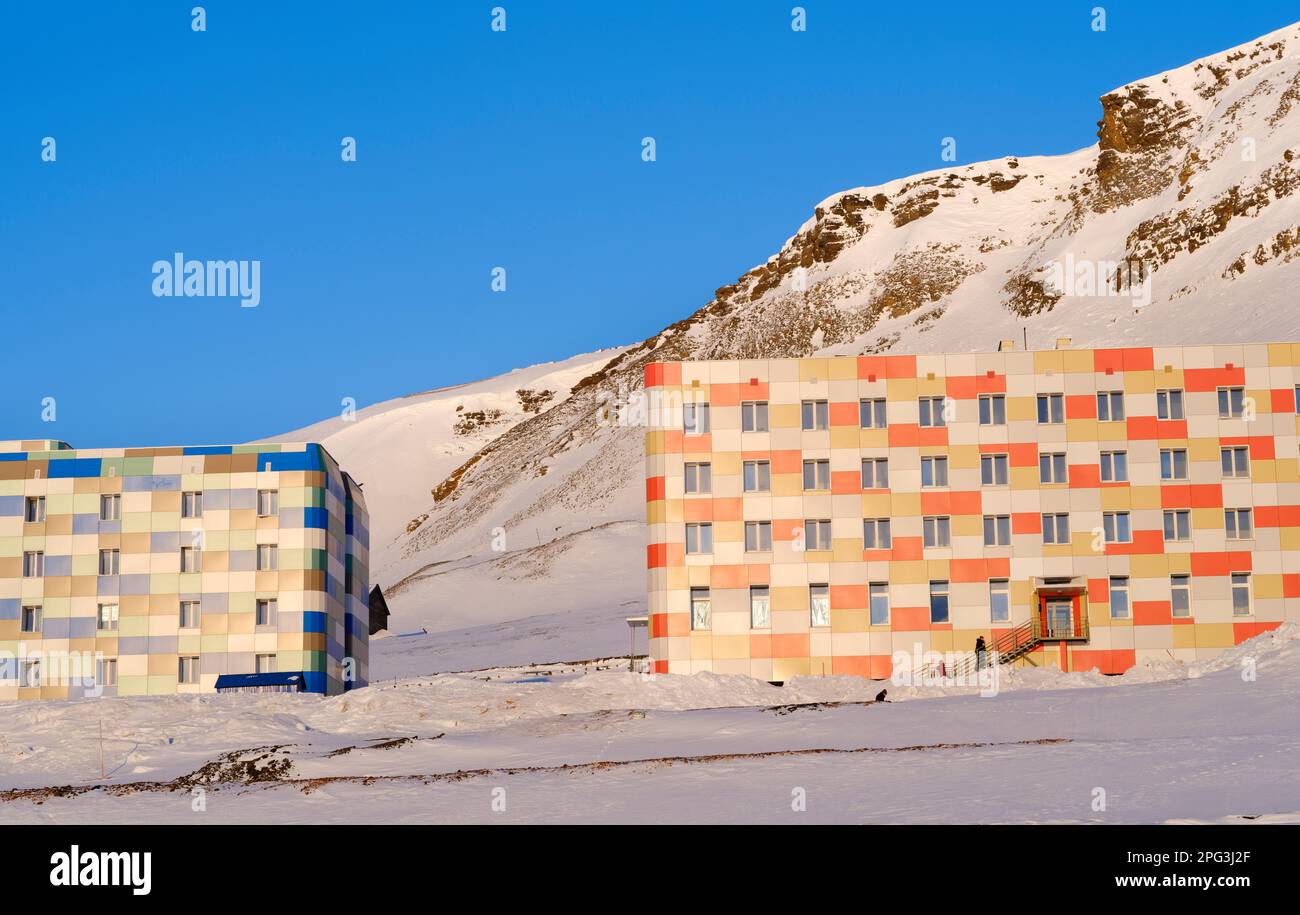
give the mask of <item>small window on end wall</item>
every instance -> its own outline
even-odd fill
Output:
[[[1190,616],[1190,576],[1186,574],[1175,574],[1170,576],[1171,598],[1171,610],[1173,618],[1186,618]]]
[[[116,494],[110,495],[102,495],[100,498],[100,521],[116,521],[120,520],[120,512],[121,496]]]
[[[277,672],[277,658],[275,654],[257,654],[255,660],[255,672],[259,674],[272,673]]]
[[[28,497],[26,500],[25,521],[28,523],[40,523],[46,521],[46,500],[44,496]]]
[[[990,621],[996,623],[1009,621],[1009,580],[1003,579],[991,579],[989,583]]]
[[[1231,573],[1231,590],[1233,615],[1249,615],[1251,611],[1250,573]]]
[[[750,629],[767,629],[771,627],[770,608],[770,594],[768,586],[751,586],[750,591]]]
[[[255,625],[260,626],[278,626],[278,599],[258,599],[255,606]]]
[[[930,597],[931,623],[949,623],[949,581],[930,581]]]
[[[829,586],[824,584],[811,584],[809,588],[810,614],[810,625],[814,627],[825,627],[831,625],[830,610]]]
[[[1128,619],[1130,614],[1129,607],[1129,595],[1128,591],[1129,579],[1125,576],[1115,576],[1109,578],[1109,594],[1110,614],[1113,619]]]
[[[274,544],[257,544],[256,561],[256,566],[258,571],[268,571],[278,569],[278,546]]]
[[[768,417],[768,403],[764,401],[752,401],[742,403],[741,408],[742,432],[769,432]]]
[[[708,588],[690,588],[690,614],[692,630],[705,630],[711,628],[711,610],[710,593]]]
[[[199,657],[195,656],[183,656],[178,658],[178,680],[180,684],[193,685],[199,683]]]
[[[257,496],[257,513],[259,517],[268,517],[278,515],[278,491],[274,490],[259,490]]]
[[[184,600],[179,602],[179,628],[192,629],[200,627],[201,613],[201,602],[196,600]]]
[[[869,584],[870,620],[870,625],[885,625],[889,623],[890,606],[888,586],[887,582],[874,582]]]

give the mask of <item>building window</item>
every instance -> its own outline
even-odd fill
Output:
[[[686,554],[705,554],[712,553],[713,540],[712,535],[712,524],[708,522],[700,523],[686,523]]]
[[[1064,422],[1064,406],[1062,394],[1038,394],[1037,399],[1037,416],[1039,424],[1060,424]]]
[[[710,407],[709,403],[689,403],[683,405],[683,430],[685,434],[694,435],[705,434],[711,432]]]
[[[930,615],[932,624],[949,623],[949,581],[930,581]]]
[[[871,582],[869,586],[870,625],[888,625],[890,616],[890,609],[888,583],[883,582]]]
[[[1183,402],[1183,391],[1179,389],[1157,390],[1157,418],[1161,420],[1181,420],[1185,418]]]
[[[691,630],[706,630],[711,628],[711,608],[710,593],[708,588],[690,588],[690,597]]]
[[[29,523],[43,523],[46,519],[46,498],[43,496],[27,497],[25,507],[25,521]]]
[[[100,521],[119,521],[121,512],[121,499],[120,495],[114,494],[112,495],[101,495],[100,500]]]
[[[257,513],[259,517],[268,517],[278,515],[278,490],[259,490],[257,496]]]
[[[1183,449],[1161,449],[1160,454],[1161,480],[1186,480],[1188,476],[1188,468],[1187,451]]]
[[[42,620],[43,616],[42,607],[37,605],[22,606],[20,631],[24,633],[40,633],[42,630]]]
[[[1009,457],[1005,454],[987,454],[981,456],[981,485],[1007,485],[1009,476]]]
[[[817,491],[830,489],[830,471],[829,460],[804,460],[802,464],[803,472],[803,489]]]
[[[831,520],[807,520],[804,525],[805,541],[805,549],[811,551],[832,549],[831,530]]]
[[[196,491],[182,492],[181,509],[181,517],[190,519],[194,518],[198,518],[202,516],[202,493]]]
[[[923,519],[923,542],[925,547],[950,547],[950,518],[946,516],[928,516]]]
[[[1044,513],[1042,517],[1042,531],[1044,544],[1053,544],[1060,545],[1069,544],[1070,540],[1069,525],[1069,513]]]
[[[990,619],[993,623],[1009,622],[1009,580],[1003,579],[990,579],[989,585]]]
[[[1129,511],[1103,512],[1103,529],[1105,542],[1115,544],[1132,543],[1130,516]]]
[[[981,395],[978,400],[979,418],[979,425],[1006,425],[1006,409],[1005,394],[993,394],[991,395]]]
[[[1244,446],[1221,447],[1221,465],[1222,473],[1225,478],[1249,478],[1249,448]]]
[[[96,677],[96,685],[103,687],[113,687],[117,685],[117,659],[113,658],[101,658],[97,660]]]
[[[873,399],[860,399],[859,405],[860,409],[860,428],[867,428],[882,429],[887,428],[886,413],[886,401],[883,397]]]
[[[824,584],[810,584],[809,592],[810,626],[815,627],[825,627],[831,625],[830,610],[829,585]]]
[[[44,555],[43,551],[25,551],[23,555],[23,577],[28,578],[36,578],[43,577],[44,571]]]
[[[890,518],[864,519],[864,549],[890,549],[892,545],[890,523]]]
[[[828,402],[824,400],[804,400],[801,405],[801,412],[802,430],[807,431],[818,431],[828,429],[829,425]]]
[[[27,688],[38,688],[41,684],[41,671],[40,658],[34,659],[20,659],[19,674],[19,686]]]
[[[258,599],[256,603],[255,626],[278,626],[278,599]]]
[[[1244,411],[1244,389],[1240,387],[1222,387],[1217,390],[1219,418],[1241,418]]]
[[[770,594],[768,586],[752,586],[749,591],[750,601],[750,629],[767,629],[771,627],[770,604]]]
[[[995,516],[984,516],[983,520],[984,546],[1010,546],[1011,523],[1009,515],[997,515]]]
[[[946,487],[948,483],[948,457],[921,457],[921,486],[926,487]]]
[[[97,616],[97,630],[102,631],[116,631],[119,627],[119,605],[115,603],[103,603],[98,605]]]
[[[255,657],[255,671],[259,674],[273,673],[277,671],[277,656],[274,654],[257,654]]]
[[[1227,540],[1248,540],[1253,538],[1252,526],[1251,509],[1225,509],[1225,527]]]
[[[1129,607],[1129,594],[1128,590],[1129,580],[1127,576],[1111,576],[1109,580],[1109,602],[1111,619],[1128,619],[1130,614]]]
[[[1128,482],[1127,461],[1127,453],[1123,451],[1101,452],[1100,459],[1100,478],[1102,482]]]
[[[256,567],[258,571],[268,571],[278,569],[278,546],[274,544],[257,544],[257,562]]]
[[[1233,615],[1249,615],[1251,611],[1250,573],[1231,573],[1231,590]]]
[[[743,483],[745,492],[770,492],[771,486],[771,470],[769,461],[745,461],[743,465]]]
[[[181,573],[197,573],[201,571],[201,550],[197,547],[182,547],[180,552],[181,556]]]
[[[193,600],[182,600],[179,605],[179,627],[185,629],[196,629],[201,627],[201,602]]]
[[[114,576],[120,574],[120,551],[117,549],[101,549],[99,552],[99,576]]]
[[[750,401],[741,403],[741,414],[742,432],[769,432],[768,413],[768,401]]]
[[[862,486],[863,490],[880,489],[889,489],[888,463],[887,458],[864,458],[861,464]]]
[[[1169,542],[1187,541],[1191,540],[1190,529],[1190,510],[1165,510],[1163,515],[1164,539]]]
[[[711,493],[711,463],[686,463],[684,468],[685,484],[685,492],[689,494]]]
[[[182,656],[178,658],[178,679],[180,684],[189,685],[199,684],[199,657],[195,656]]]
[[[1055,454],[1040,454],[1040,482],[1046,484],[1063,484],[1068,482],[1067,473],[1066,455],[1062,453]]]
[[[1125,417],[1124,401],[1122,392],[1098,392],[1097,397],[1097,415],[1099,421],[1123,421]]]
[[[920,416],[919,423],[920,427],[942,427],[946,425],[945,406],[948,398],[942,397],[924,397],[919,399],[919,412]]]
[[[1190,617],[1190,576],[1186,574],[1175,574],[1170,576],[1171,600],[1171,610],[1173,618],[1185,618]]]
[[[771,521],[750,521],[745,523],[745,548],[747,552],[769,552],[772,548]]]

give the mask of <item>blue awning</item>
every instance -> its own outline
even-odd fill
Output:
[[[303,672],[273,672],[269,673],[230,674],[219,676],[214,687],[218,691],[230,689],[280,687],[289,690],[303,690],[305,679]]]

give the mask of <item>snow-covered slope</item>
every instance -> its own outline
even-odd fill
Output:
[[[600,422],[606,405],[640,386],[644,365],[654,360],[862,353],[990,350],[1007,337],[1046,349],[1057,336],[1072,336],[1077,345],[1300,339],[1300,312],[1292,291],[1300,277],[1300,215],[1293,199],[1300,188],[1300,25],[1291,25],[1247,44],[1107,93],[1102,99],[1097,145],[1060,157],[1015,157],[939,170],[834,195],[767,261],[716,292],[709,304],[639,345],[585,363],[587,374],[541,413],[524,418],[459,461],[428,449],[429,434],[420,423],[387,426],[391,447],[373,448],[366,420],[323,437],[328,447],[364,482],[377,528],[396,537],[376,537],[376,569],[391,594],[397,629],[429,624],[444,629],[572,610],[589,640],[565,648],[589,657],[623,649],[617,621],[644,604],[642,430]],[[1115,295],[1100,295],[1087,279],[1095,274]]]

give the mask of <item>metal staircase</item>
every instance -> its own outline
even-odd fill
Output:
[[[1040,615],[1035,612],[1028,621],[1001,635],[986,647],[985,665],[1011,663],[1027,654],[1043,643],[1049,641],[1072,641],[1088,639],[1088,622],[1085,614],[1076,626],[1072,619],[1067,626],[1049,626],[1045,632]],[[955,678],[970,677],[978,671],[978,658],[974,650],[964,654],[950,666],[929,664],[920,671],[921,682],[935,675]]]

